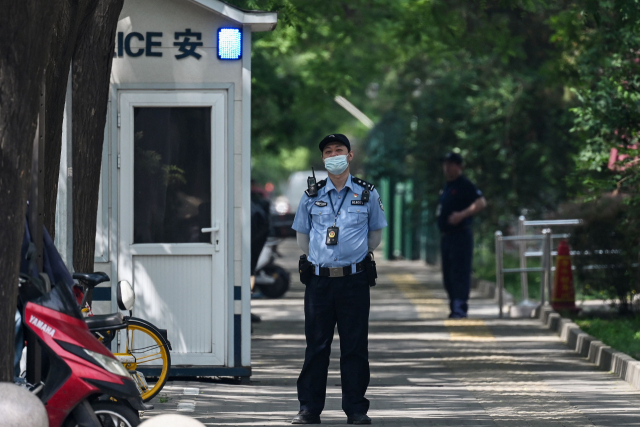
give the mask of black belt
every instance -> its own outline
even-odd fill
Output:
[[[315,273],[315,264],[313,268],[314,275],[326,277],[340,277],[347,276],[353,274],[351,265],[343,267],[328,268],[326,267],[319,267],[318,274]],[[360,262],[355,264],[355,273],[359,272],[364,271],[364,262]]]

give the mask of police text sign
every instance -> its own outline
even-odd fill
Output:
[[[151,57],[163,57],[163,52],[159,49],[163,47],[163,32],[148,32],[144,33],[136,32],[131,32],[125,35],[124,32],[118,32],[117,35],[115,57],[138,57],[142,56]],[[189,27],[183,31],[175,31],[173,34],[173,41],[172,46],[178,48],[178,53],[174,55],[175,59],[181,60],[188,57],[192,57],[199,60],[202,55],[196,50],[203,46],[202,33],[192,31]]]

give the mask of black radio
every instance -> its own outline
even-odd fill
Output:
[[[313,167],[312,168],[312,174],[313,176],[308,177],[307,181],[308,187],[308,188],[307,192],[308,196],[313,197],[317,195],[318,191],[316,179],[315,174]]]

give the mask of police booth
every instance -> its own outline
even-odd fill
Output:
[[[250,345],[250,164],[251,32],[273,30],[277,22],[277,13],[241,10],[217,0],[126,0],[118,23],[103,157],[94,270],[108,272],[112,281],[96,289],[94,311],[113,312],[117,310],[115,293],[117,281],[128,280],[137,294],[133,314],[167,330],[172,347],[172,375],[201,376],[249,376],[251,372]]]

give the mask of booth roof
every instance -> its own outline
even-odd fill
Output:
[[[242,24],[250,26],[252,32],[271,31],[277,26],[277,12],[253,11],[243,10],[219,0],[189,0],[207,9],[220,14]]]

